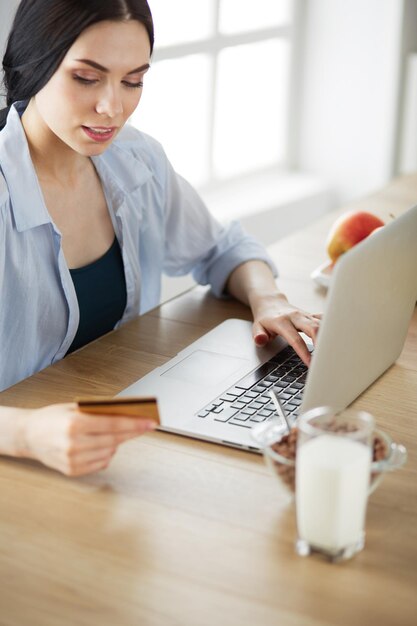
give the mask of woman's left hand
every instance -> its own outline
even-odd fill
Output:
[[[293,348],[307,366],[310,364],[311,356],[306,344],[300,335],[299,330],[309,336],[315,344],[317,336],[321,315],[307,312],[289,303],[285,295],[278,290],[272,271],[265,262],[257,260],[252,260],[241,264],[230,274],[227,284],[227,291],[239,300],[250,306],[253,316],[253,335],[256,345],[261,346],[265,345],[278,335],[282,336]]]
[[[322,314],[312,314],[296,307],[288,302],[287,298],[282,294],[275,294],[261,297],[253,309],[254,318],[253,329],[253,334],[254,340],[257,346],[264,346],[278,335],[282,336],[300,357],[307,366],[310,364],[311,356],[306,344],[300,335],[299,331],[303,332],[312,339],[315,344]]]

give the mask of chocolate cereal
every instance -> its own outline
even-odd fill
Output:
[[[297,444],[298,430],[295,426],[289,433],[285,435],[278,441],[271,445],[271,449],[276,453],[292,462],[294,462],[288,465],[277,460],[272,460],[272,464],[283,482],[289,487],[291,491],[295,492],[295,464]],[[386,444],[381,438],[376,435],[373,441],[373,461],[380,461],[386,457],[388,451]],[[346,431],[345,426],[341,428],[337,428],[337,431]],[[375,474],[371,474],[371,481],[375,476]]]

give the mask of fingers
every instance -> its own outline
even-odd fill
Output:
[[[75,440],[71,452],[105,449],[105,448],[116,447],[128,440],[138,437],[141,433],[135,432],[131,433],[126,433],[104,434],[91,433],[78,435]]]
[[[263,346],[267,344],[270,340],[272,338],[269,332],[259,323],[255,322],[253,325],[253,329],[252,332],[255,343],[258,346]]]
[[[113,416],[97,415],[93,417],[77,411],[78,415],[78,419],[72,421],[71,428],[72,434],[80,433],[101,434],[130,434],[139,435],[156,429],[157,425],[155,421],[140,417],[122,417],[117,415]]]
[[[69,458],[65,466],[62,470],[65,475],[75,477],[95,472],[107,468],[116,450],[115,446],[98,451],[88,451],[77,455],[73,458]]]
[[[63,467],[59,468],[67,475],[72,476],[77,476],[97,470],[92,468],[93,466],[99,469],[107,467],[118,446],[128,440],[138,436],[138,433],[119,433],[117,434],[102,435],[92,434],[78,436],[72,443],[67,450],[64,456]]]
[[[75,403],[62,403],[34,409],[32,413],[24,423],[24,452],[22,456],[39,460],[46,465],[71,476],[79,475],[92,472],[107,466],[119,445],[128,440],[155,429],[157,425],[154,421],[147,418],[111,416],[103,415],[93,416],[81,413]]]
[[[305,364],[308,366],[311,360],[311,356],[306,344],[301,337],[291,320],[285,318],[278,321],[274,320],[274,327],[275,329],[274,336],[278,335],[282,336],[295,351]],[[257,334],[254,330],[254,339],[256,343]],[[268,332],[269,336],[271,336],[271,332]],[[266,345],[264,344],[256,344],[259,345]]]
[[[157,425],[155,421],[144,418],[112,416],[90,416],[75,410],[67,429],[67,445],[62,457],[60,471],[69,476],[79,476],[101,470],[107,467],[119,445],[144,433],[155,429]]]
[[[311,356],[306,344],[300,335],[299,331],[303,332],[312,339],[314,344],[316,342],[322,314],[311,314],[295,308],[290,311],[273,317],[269,317],[254,321],[253,328],[253,335],[256,345],[261,346],[265,345],[271,339],[278,335],[282,336],[294,350],[308,367],[311,361]]]
[[[294,325],[298,330],[303,332],[310,337],[313,341],[313,343],[316,343],[317,337],[319,331],[320,325],[320,317],[313,315],[303,313],[298,317],[294,321]]]
[[[305,364],[305,365],[309,366],[311,361],[311,355],[308,349],[306,344],[298,332],[295,328],[292,323],[289,322],[284,328],[282,333],[280,333],[286,340]]]
[[[103,470],[107,468],[109,464],[110,460],[111,459],[107,460],[103,459],[103,460],[98,461],[87,464],[82,468],[80,468],[79,473],[75,475],[78,476],[89,474]]]
[[[117,447],[115,446],[109,446],[109,447],[96,450],[88,450],[80,451],[73,457],[72,464],[79,467],[106,459],[110,460],[116,451]]]

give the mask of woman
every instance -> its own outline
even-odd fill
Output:
[[[144,76],[149,68],[153,45],[153,22],[146,0],[22,0],[13,23],[3,62],[8,108],[0,113],[0,159],[0,346],[0,390],[55,362],[95,338],[159,304],[161,272],[177,276],[191,271],[198,282],[211,285],[215,295],[229,294],[250,305],[254,316],[253,333],[256,345],[263,345],[278,334],[283,335],[308,365],[310,355],[298,332],[303,331],[314,339],[318,329],[318,318],[291,306],[275,285],[273,265],[262,247],[243,232],[236,222],[226,229],[214,220],[190,185],[174,172],[158,142],[124,124],[140,102]],[[73,404],[61,404],[34,410],[0,409],[0,453],[34,458],[67,474],[79,475],[105,468],[121,442],[154,427],[142,418],[115,419],[82,415]]]

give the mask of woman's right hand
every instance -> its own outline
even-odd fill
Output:
[[[19,421],[16,456],[36,459],[68,476],[79,476],[105,469],[121,443],[155,429],[157,424],[147,418],[100,415],[92,416],[81,412],[76,402],[46,406],[39,409],[22,411],[18,417]]]

